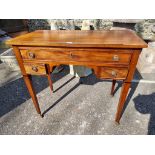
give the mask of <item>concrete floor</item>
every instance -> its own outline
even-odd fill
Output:
[[[67,67],[62,73],[51,75],[54,82],[54,94],[50,91],[46,77],[33,77],[33,80],[39,101],[41,109],[44,114],[44,118],[41,118],[36,112],[28,93],[22,78],[17,77],[18,73],[10,73],[13,80],[9,80],[9,77],[4,74],[0,74],[1,79],[5,79],[0,81],[0,130],[0,134],[55,134],[53,135],[62,134],[108,134],[113,135],[136,134],[155,134],[155,82],[147,83],[133,83],[126,104],[126,108],[119,125],[117,125],[114,121],[120,90],[121,82],[117,83],[115,96],[111,97],[110,93],[111,83],[110,81],[104,81],[98,80],[93,74],[85,79],[84,84],[79,84],[79,78],[73,78],[68,72]],[[0,72],[2,73],[2,68]]]

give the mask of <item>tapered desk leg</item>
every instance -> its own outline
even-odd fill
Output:
[[[111,91],[111,95],[114,96],[114,90],[116,82],[116,80],[113,80],[112,83]]]
[[[50,75],[51,71],[52,73],[53,67],[51,67],[51,70],[49,65],[47,65],[47,77],[51,91],[53,92],[53,83]]]
[[[126,100],[126,96],[127,98],[129,87],[130,89],[131,82],[124,82],[122,88],[120,97],[117,109],[117,111],[115,119],[116,122],[119,123],[122,113],[123,108]]]
[[[51,79],[50,74],[47,74],[47,76],[50,88],[53,93],[53,84]]]
[[[42,117],[40,109],[36,95],[35,91],[34,91],[30,77],[30,75],[23,75],[24,80],[28,90],[33,101],[33,103],[36,109],[37,113],[41,115]]]

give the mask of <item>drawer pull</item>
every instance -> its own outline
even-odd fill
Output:
[[[29,52],[29,57],[31,58],[35,58],[35,54],[31,52]]]
[[[73,58],[73,55],[71,51],[70,54],[70,58]]]
[[[36,66],[32,66],[32,70],[36,72],[38,72],[38,68]]]
[[[114,71],[112,71],[111,74],[114,78],[115,77],[117,76],[117,73]]]
[[[119,61],[119,56],[118,55],[114,55],[113,57],[113,61]]]

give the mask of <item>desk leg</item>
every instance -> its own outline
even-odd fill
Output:
[[[33,101],[33,103],[36,109],[37,113],[41,115],[42,117],[40,109],[36,95],[35,91],[34,91],[30,77],[32,76],[29,75],[23,75],[24,80],[28,90]]]
[[[115,119],[116,122],[119,123],[122,113],[123,108],[125,103],[129,88],[130,88],[131,82],[124,82],[122,88],[120,97],[117,109],[117,111]]]
[[[50,74],[47,74],[47,76],[50,88],[53,93],[53,86]]]
[[[116,82],[116,80],[113,80],[112,83],[111,91],[111,95],[114,96],[114,90]]]
[[[53,70],[53,67],[51,67],[51,69],[49,65],[47,65],[47,77],[51,91],[53,92],[53,83],[50,75]]]

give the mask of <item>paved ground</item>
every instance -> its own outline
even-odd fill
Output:
[[[68,74],[68,69],[66,68],[61,74],[53,75],[52,76],[54,83],[54,88],[55,92],[52,94],[49,88],[46,77],[33,77],[33,79],[37,93],[41,109],[45,116],[42,118],[36,113],[22,78],[19,78],[19,73],[11,72],[3,68],[3,64],[0,64],[0,104],[0,134],[155,134],[155,82],[133,83],[127,102],[127,106],[121,120],[120,125],[115,124],[114,119],[120,91],[121,82],[117,83],[117,90],[114,97],[110,96],[111,81],[103,81],[96,79],[94,75],[92,75],[85,79],[84,84],[79,85],[79,78],[74,78]],[[141,78],[137,73],[134,78]]]

